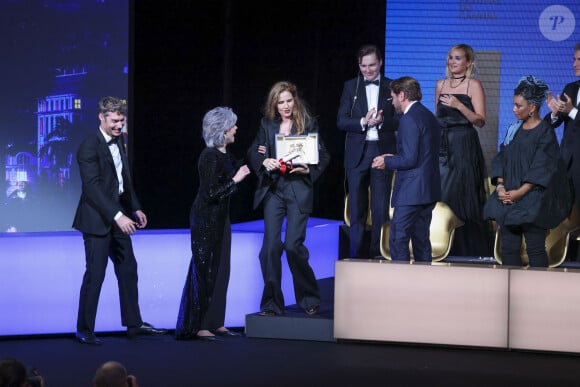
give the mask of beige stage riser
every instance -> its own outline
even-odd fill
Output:
[[[335,267],[335,299],[334,334],[336,339],[361,340],[429,344],[574,352],[580,352],[580,271],[571,269],[528,269],[510,268],[499,265],[469,265],[442,263],[429,264],[363,260],[339,260]]]
[[[510,309],[509,332],[509,348],[522,349],[580,353],[580,271],[572,269],[533,270],[513,269],[510,273]]]

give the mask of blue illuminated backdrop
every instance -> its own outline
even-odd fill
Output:
[[[388,0],[386,8],[386,37],[385,74],[391,78],[409,75],[419,79],[423,92],[423,103],[434,112],[435,106],[434,96],[436,80],[445,77],[446,57],[449,49],[455,44],[464,43],[471,45],[476,52],[477,77],[482,81],[487,96],[487,125],[479,131],[487,161],[496,153],[498,143],[503,140],[507,127],[515,120],[512,110],[513,90],[522,76],[532,74],[545,80],[555,95],[561,93],[565,84],[574,80],[573,62],[574,46],[580,39],[577,19],[580,15],[580,2],[573,0],[554,2],[535,0],[523,2],[510,0],[466,0],[444,1],[414,0]],[[541,113],[546,114],[549,110],[544,106]],[[562,128],[556,133],[560,139]]]

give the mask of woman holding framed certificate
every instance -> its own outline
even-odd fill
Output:
[[[258,183],[254,198],[254,207],[263,206],[264,218],[264,234],[262,246],[259,256],[264,282],[264,287],[260,307],[260,314],[266,316],[283,315],[285,306],[281,285],[281,257],[284,250],[293,279],[296,302],[309,316],[318,313],[320,304],[320,294],[314,273],[309,263],[309,251],[304,244],[307,221],[313,209],[313,184],[329,163],[330,157],[320,137],[311,135],[318,132],[318,125],[299,96],[295,85],[289,82],[281,81],[273,85],[269,92],[257,136],[248,151],[248,164],[258,177]],[[285,217],[286,221],[284,241],[282,241],[282,228]],[[291,138],[297,141],[286,141]],[[315,147],[311,142],[316,141]]]

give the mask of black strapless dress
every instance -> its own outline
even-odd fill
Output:
[[[482,149],[477,131],[464,115],[454,108],[438,103],[436,114],[442,126],[442,134],[439,166],[441,178],[442,201],[448,204],[457,216],[464,221],[465,225],[456,230],[454,242],[449,255],[455,256],[492,256],[492,237],[491,226],[483,217],[483,207],[487,198],[485,187],[487,175]],[[470,109],[474,110],[470,96],[463,94],[454,94],[454,96]]]

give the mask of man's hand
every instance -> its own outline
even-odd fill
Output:
[[[138,229],[139,228],[145,228],[147,224],[147,218],[145,214],[140,210],[136,210],[134,214],[134,218],[136,221]]]
[[[558,115],[559,111],[559,101],[554,97],[552,92],[550,91],[547,96],[546,103],[551,112],[551,115],[555,117],[556,116]]]
[[[564,98],[560,97],[559,98],[559,110],[565,114],[569,114],[574,107],[572,100],[565,92],[564,94]]]
[[[134,221],[129,218],[125,215],[124,214],[116,220],[116,222],[118,226],[124,234],[131,235],[135,232],[138,226],[137,222]]]
[[[376,126],[382,123],[383,119],[382,115],[384,111],[380,110],[377,112],[375,108],[372,108],[372,109],[368,111],[365,117],[365,121],[367,125],[371,127]]]
[[[371,167],[377,169],[385,169],[386,167],[385,158],[386,156],[390,156],[392,154],[384,154],[382,155],[376,156],[373,160]]]

